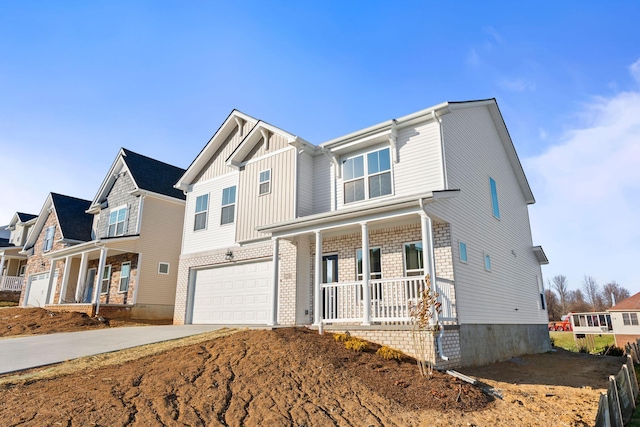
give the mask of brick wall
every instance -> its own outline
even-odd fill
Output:
[[[62,235],[55,211],[51,210],[37,239],[33,248],[33,255],[28,257],[25,278],[19,304],[21,307],[24,303],[25,292],[28,281],[29,275],[46,272],[50,272],[51,260],[44,256],[43,249],[44,238],[47,228],[54,226],[56,227],[52,249],[49,252],[57,251],[66,247],[64,243],[60,242]],[[64,260],[56,262],[55,267],[59,273],[57,279],[54,283],[52,289],[58,289],[62,280],[62,273],[64,269]]]
[[[624,349],[625,345],[628,343],[636,343],[636,339],[640,339],[640,335],[620,334],[615,334],[615,345]]]
[[[108,293],[99,295],[101,304],[123,304],[130,305],[134,303],[135,290],[137,285],[138,268],[138,254],[134,253],[126,253],[106,257],[105,266],[111,265],[111,273]],[[129,285],[127,292],[119,292],[122,263],[131,262]],[[94,268],[98,271],[99,259],[88,261],[88,269]],[[102,282],[101,278],[96,277],[96,283],[98,287],[102,287]]]

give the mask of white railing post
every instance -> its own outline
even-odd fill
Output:
[[[271,319],[269,323],[270,327],[271,326],[277,325],[278,299],[278,292],[279,288],[278,284],[279,280],[279,238],[275,237],[272,238],[273,244],[273,260],[272,283],[272,308]]]
[[[52,290],[55,277],[55,268],[57,260],[51,259],[49,275],[49,278],[47,291],[44,303],[42,308],[44,308],[44,305],[49,304],[51,299],[53,298]]]
[[[320,325],[321,321],[321,301],[322,297],[321,292],[322,258],[322,234],[320,230],[315,230],[315,252],[314,275],[314,325]]]
[[[4,273],[5,257],[3,254],[0,258],[0,289],[2,289],[4,285],[4,279],[5,275]]]
[[[368,226],[366,222],[361,222],[362,246],[362,273],[363,281],[362,279],[363,301],[363,318],[362,325],[370,325],[371,313],[371,296],[369,284],[370,284],[369,252],[369,245]]]
[[[96,305],[96,309],[95,314],[97,316],[99,312],[100,300],[100,296],[102,284],[107,255],[107,248],[103,247],[100,250],[100,255],[98,268],[95,286],[95,292],[93,301]]]
[[[433,238],[432,219],[425,213],[421,212],[421,232],[423,248],[423,265],[431,281],[431,289],[433,293],[437,293],[435,259]],[[436,324],[438,320],[438,315],[434,307],[431,308],[432,313],[431,322]]]

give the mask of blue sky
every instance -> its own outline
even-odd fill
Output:
[[[640,256],[640,62],[640,2],[536,2],[526,6],[516,2],[448,2],[242,1],[234,2],[176,1],[0,2],[0,171],[4,179],[0,191],[0,223],[7,223],[15,211],[38,213],[49,191],[92,200],[120,146],[186,168],[234,107],[318,144],[344,134],[443,102],[496,97],[538,202],[530,208],[534,242],[543,246],[552,263],[542,270],[546,277],[565,273],[572,288],[580,287],[583,275],[591,275],[601,284],[614,279],[634,293],[640,291],[640,270],[633,268]]]

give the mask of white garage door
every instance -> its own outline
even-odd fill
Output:
[[[27,298],[26,306],[44,307],[49,283],[49,272],[46,273],[42,273],[29,276],[30,285],[29,286],[29,292]],[[56,272],[54,277],[57,277],[57,270]],[[51,295],[50,300],[52,299],[53,295]]]
[[[271,283],[272,261],[261,262],[249,263],[200,270],[196,271],[192,316],[192,324],[267,324],[271,311]]]

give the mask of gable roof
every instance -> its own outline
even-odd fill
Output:
[[[618,303],[614,306],[607,311],[624,311],[628,310],[633,311],[640,311],[640,292],[639,292],[626,299],[625,299]]]
[[[62,240],[70,242],[90,241],[91,237],[93,218],[94,216],[86,213],[91,203],[90,201],[56,193],[49,193],[34,226],[30,231],[24,246],[25,251],[32,248],[41,232],[48,217],[49,211],[54,211],[56,215],[62,236]]]
[[[255,125],[258,120],[239,111],[234,109],[225,120],[196,157],[180,179],[176,181],[174,186],[176,189],[187,190],[188,187],[198,175],[208,162],[221,146],[225,140],[233,130],[243,122],[248,122]]]
[[[15,246],[14,244],[10,243],[9,244],[9,239],[0,237],[0,247],[11,247]]]
[[[125,148],[121,148],[91,204],[90,211],[99,210],[100,203],[106,200],[107,195],[111,190],[118,174],[124,171],[128,171],[137,190],[144,191],[181,200],[187,199],[183,192],[173,187],[175,183],[184,173],[184,169],[159,161],[132,151]]]
[[[19,221],[24,223],[29,221],[37,217],[37,215],[29,214],[20,212],[16,212],[17,218],[18,216]]]

